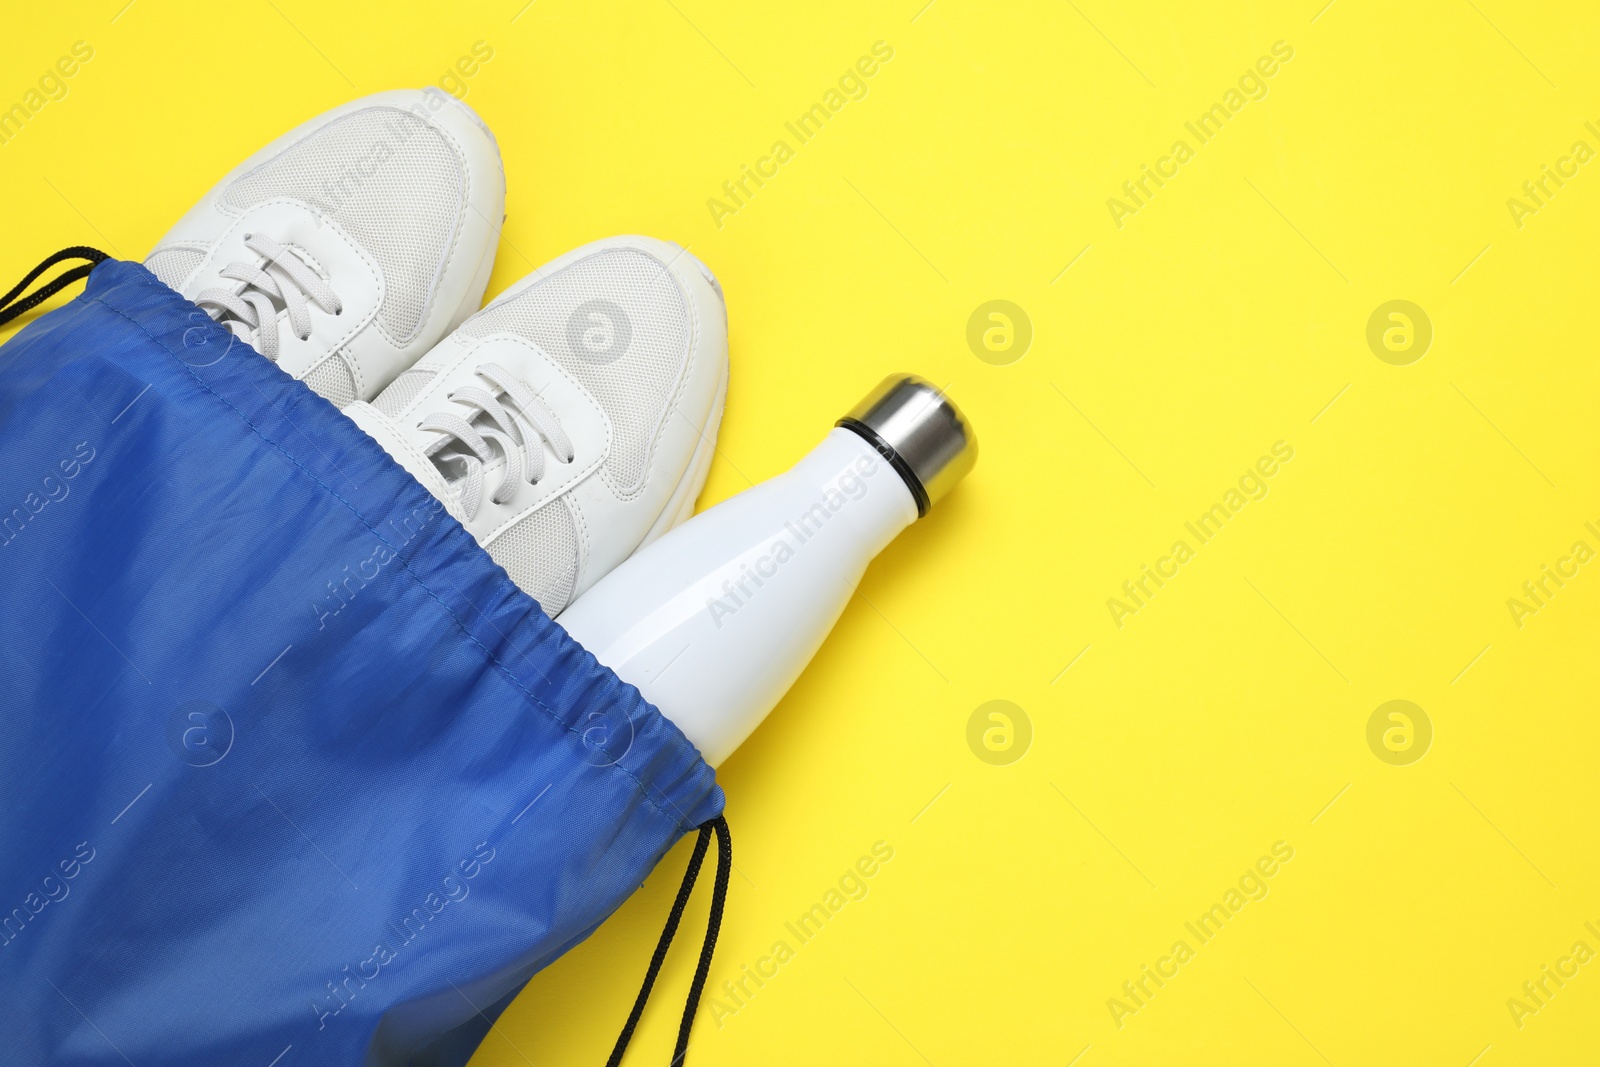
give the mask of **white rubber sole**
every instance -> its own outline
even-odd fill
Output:
[[[480,310],[498,252],[499,228],[491,225],[496,237],[484,249],[470,284],[468,292],[464,293],[458,306],[452,314],[443,339],[449,337],[465,321]],[[418,362],[432,351],[431,347],[416,358]],[[401,373],[415,365],[416,361],[405,369]]]
[[[716,449],[715,442],[724,410],[729,379],[729,367],[726,358],[721,369],[716,393],[705,426],[698,429],[699,439],[684,475],[658,518],[641,541],[636,551],[682,523],[694,514],[695,505],[705,486]]]

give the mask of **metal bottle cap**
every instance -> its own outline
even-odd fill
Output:
[[[909,374],[892,374],[836,423],[861,435],[885,457],[905,481],[917,503],[920,518],[975,466],[979,446],[969,422],[946,395],[925,379]]]

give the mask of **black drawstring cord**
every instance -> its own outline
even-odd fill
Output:
[[[607,1067],[618,1067],[639,1021],[657,976],[666,956],[696,881],[711,839],[710,825],[702,827],[676,898],[649,965],[643,984],[611,1055],[607,1062]]]
[[[687,1053],[693,1022],[708,975],[723,916],[731,870],[731,835],[725,817],[719,816],[709,823],[709,828],[715,831],[718,839],[718,863],[706,934],[681,1022],[671,1067],[680,1067]]]
[[[724,910],[731,867],[731,837],[725,817],[719,816],[699,827],[699,835],[675,901],[653,955],[639,994],[605,1067],[619,1067],[647,1002],[696,882],[713,834],[718,840],[718,863],[707,930],[681,1022],[672,1064],[677,1067],[682,1064],[686,1054],[695,1014],[707,979]]]
[[[4,325],[21,314],[37,306],[74,281],[88,276],[95,265],[108,258],[106,253],[87,246],[74,246],[60,251],[50,256],[33,269],[15,286],[0,299],[0,325]],[[38,290],[18,301],[24,290],[56,263],[83,258],[88,262],[65,271]]]

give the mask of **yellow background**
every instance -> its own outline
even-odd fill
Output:
[[[702,1011],[692,1064],[1549,1064],[1592,1062],[1600,1035],[1600,963],[1591,962],[1519,1029],[1505,1003],[1600,923],[1595,726],[1600,564],[1590,563],[1519,629],[1505,603],[1600,521],[1593,264],[1600,235],[1600,163],[1590,163],[1519,229],[1505,203],[1600,121],[1599,18],[1592,5],[1481,0],[1240,4],[816,0],[800,5],[665,0],[478,4],[102,1],[10,11],[0,47],[0,103],[10,104],[79,39],[95,56],[0,153],[7,223],[0,280],[73,242],[137,259],[224,171],[290,126],[361,93],[436,82],[480,40],[495,54],[464,86],[504,149],[510,208],[490,295],[563,250],[608,234],[639,231],[685,243],[720,275],[730,303],[733,382],[706,505],[786,468],[879,376],[911,369],[947,386],[978,427],[983,457],[967,484],[884,553],[803,681],[722,771],[738,865],[708,992],[741,975],[878,840],[895,850],[869,886],[721,1027]],[[534,980],[482,1047],[475,1067],[602,1062],[630,1004],[688,853],[686,842],[596,936]],[[1105,604],[1280,439],[1295,458],[1120,630]],[[895,58],[743,208],[717,226],[706,204],[880,39]],[[1195,120],[1281,39],[1294,58],[1121,229],[1105,204]],[[702,886],[629,1062],[667,1059],[706,908]],[[1420,704],[1435,728],[1431,751],[1408,767],[1381,763],[1365,741],[1368,716],[1391,698]],[[980,762],[965,740],[972,710],[993,698],[1015,701],[1032,721],[1032,749],[1008,767]],[[1436,336],[1420,362],[1392,367],[1366,346],[1368,315],[1396,297],[1424,307]],[[1020,361],[991,366],[967,347],[967,317],[991,298],[1024,307],[1036,336]],[[1209,945],[1184,930],[1279,840],[1295,854]],[[1119,1029],[1106,1003],[1182,937],[1197,955]]]

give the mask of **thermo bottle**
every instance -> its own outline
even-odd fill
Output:
[[[688,520],[642,549],[601,580],[560,615],[559,622],[601,662],[636,687],[687,735],[711,765],[719,765],[749,735],[796,680],[840,616],[871,559],[965,475],[976,462],[977,442],[965,417],[942,392],[921,378],[901,374],[886,378],[793,468]]]

